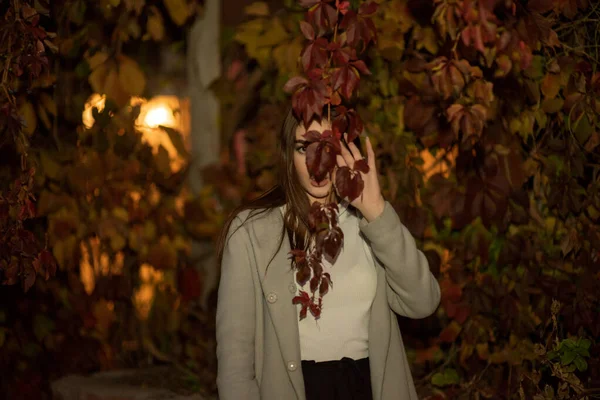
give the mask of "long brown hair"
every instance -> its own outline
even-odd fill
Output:
[[[295,148],[296,130],[301,120],[295,114],[292,108],[290,108],[281,127],[277,142],[277,151],[278,155],[277,166],[277,184],[260,196],[239,206],[230,213],[221,231],[217,244],[217,261],[219,266],[221,265],[224,248],[226,244],[225,241],[233,219],[241,212],[245,210],[251,210],[245,221],[255,216],[260,215],[272,209],[287,204],[278,247],[270,260],[269,265],[281,247],[287,229],[291,249],[307,249],[310,237],[308,218],[310,205],[308,197],[299,180],[294,164],[293,159]],[[336,196],[332,186],[332,196]],[[314,120],[320,121],[320,119],[314,118]]]

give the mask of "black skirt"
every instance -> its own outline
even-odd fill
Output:
[[[367,358],[356,360],[346,357],[339,360],[320,362],[302,360],[302,370],[304,378],[306,398],[308,400],[372,400],[371,382],[370,375],[369,359]]]

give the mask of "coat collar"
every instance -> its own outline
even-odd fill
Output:
[[[350,214],[357,214],[357,210],[353,209],[355,208],[350,206],[350,203],[346,200],[342,200],[342,201],[338,203],[338,208],[339,222],[341,223],[347,219]],[[287,204],[278,207],[281,212],[282,216],[284,214],[287,208]]]

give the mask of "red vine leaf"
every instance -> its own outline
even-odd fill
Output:
[[[292,300],[293,305],[294,304],[301,304],[302,306],[299,314],[300,320],[304,319],[306,316],[310,301],[310,298],[307,292],[301,290],[299,295],[295,296]]]
[[[336,69],[332,76],[333,90],[337,90],[339,89],[342,96],[349,100],[351,97],[353,92],[358,85],[360,79],[357,70],[349,64],[344,66]]]
[[[361,4],[358,12],[351,10],[346,13],[339,27],[346,30],[347,41],[350,46],[357,47],[362,41],[362,47],[360,52],[364,51],[367,45],[371,42],[376,42],[377,34],[376,28],[370,16],[376,12],[378,5],[372,2]]]
[[[313,79],[309,80],[303,77],[295,76],[290,79],[284,86],[284,91],[289,92],[293,92],[292,101],[292,106],[296,115],[301,116],[306,127],[309,123],[313,116],[321,117],[324,105],[326,101],[327,89],[326,85],[319,79]]]
[[[338,14],[335,8],[329,4],[333,0],[299,0],[299,2],[302,7],[309,8],[307,15],[307,20],[315,24],[319,29],[319,31],[323,31],[336,25],[338,20]]]
[[[358,114],[354,109],[348,109],[343,106],[341,106],[336,109],[339,115],[334,119],[333,124],[333,130],[342,133],[347,133],[347,138],[348,142],[351,142],[362,133],[363,129],[363,124],[362,120]]]
[[[344,236],[342,230],[337,226],[329,230],[323,230],[324,233],[317,236],[317,246],[323,248],[323,255],[329,263],[334,264],[341,250]]]
[[[364,182],[360,173],[354,173],[348,166],[338,167],[336,172],[335,183],[336,188],[340,197],[347,198],[351,202],[361,194],[364,187]]]
[[[356,171],[359,171],[366,174],[367,173],[368,173],[370,169],[369,168],[368,163],[366,159],[359,159],[361,160],[356,160],[354,163],[353,169]]]
[[[320,141],[311,143],[307,148],[306,157],[306,165],[311,176],[318,182],[323,180],[328,173],[332,171],[336,164],[336,155],[340,153],[339,140],[335,140],[330,131],[323,132],[323,135],[315,131],[311,131],[304,135],[306,136],[308,142],[316,139],[316,135],[319,135],[318,140]],[[325,132],[330,132],[329,135]]]
[[[304,70],[308,71],[316,67],[324,67],[327,62],[327,40],[321,37],[314,40],[309,43],[305,48],[302,53],[301,57]],[[317,72],[319,77],[322,75],[322,72],[317,70],[318,71],[313,71],[313,73]]]

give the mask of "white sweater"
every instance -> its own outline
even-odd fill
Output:
[[[359,234],[358,217],[355,210],[345,203],[339,204],[339,224],[344,234],[343,247],[333,266],[323,259],[324,272],[330,272],[332,283],[329,291],[323,298],[323,307],[320,319],[315,320],[309,310],[306,318],[299,322],[300,347],[302,360],[312,360],[319,361],[338,360],[344,357],[355,359],[368,358],[368,331],[371,306],[376,294],[377,280],[376,267],[367,244]],[[296,281],[296,287],[311,294],[308,282],[301,288]],[[297,309],[299,317],[301,305],[297,304]],[[285,205],[279,208],[284,214]]]

